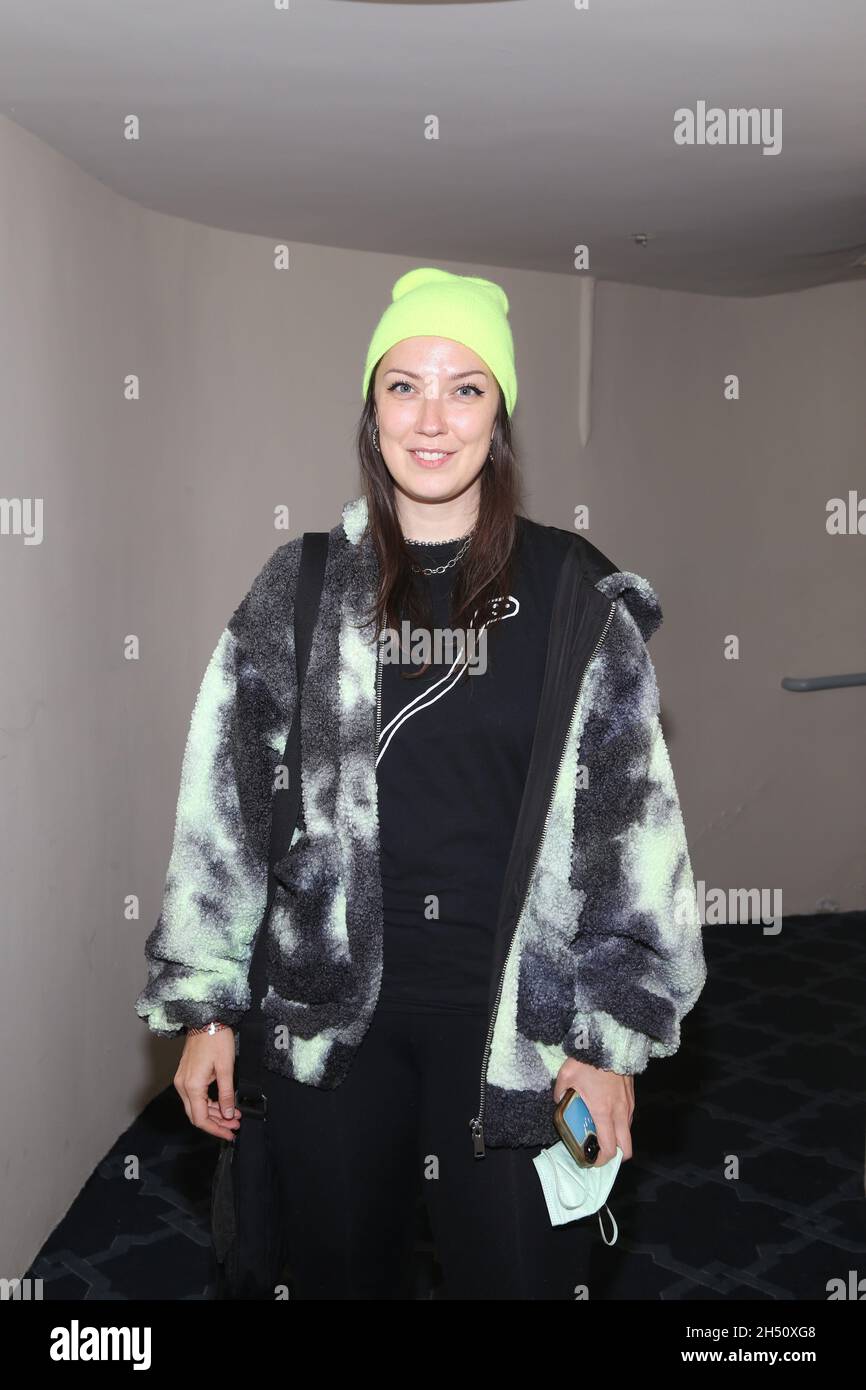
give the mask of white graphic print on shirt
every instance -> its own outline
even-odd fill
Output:
[[[466,646],[465,642],[448,673],[403,706],[380,732],[376,764],[377,768],[394,735],[412,716],[435,703],[456,686],[468,667],[468,662],[465,658]],[[476,630],[479,634],[490,624],[497,621],[503,621],[516,615],[520,607],[519,600],[512,594],[506,598],[501,596],[491,600],[491,616]]]

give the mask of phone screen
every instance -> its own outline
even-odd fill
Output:
[[[590,1111],[581,1097],[576,1094],[564,1110],[563,1115],[565,1121],[577,1141],[582,1145],[589,1134],[593,1133],[595,1128]]]

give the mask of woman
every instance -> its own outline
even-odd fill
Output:
[[[644,578],[621,572],[580,534],[538,524],[521,515],[510,427],[517,389],[507,296],[491,281],[421,267],[400,278],[368,348],[359,441],[365,495],[347,504],[330,538],[321,602],[301,703],[303,816],[281,861],[269,933],[266,1051],[269,1126],[279,1157],[295,1298],[409,1298],[417,1195],[426,1202],[447,1298],[574,1298],[585,1284],[592,1220],[552,1227],[532,1155],[557,1140],[552,1107],[570,1086],[583,1096],[598,1126],[602,1163],[630,1156],[635,1074],[679,1046],[680,1025],[706,979],[694,884],[646,640],[662,619],[658,599]],[[271,790],[296,699],[292,623],[301,537],[276,550],[225,628],[205,674],[191,722],[162,914],[146,945],[149,978],[136,1009],[158,1036],[188,1035],[175,1081],[192,1124],[230,1140],[241,1122],[233,1107],[234,1028],[252,1004],[246,973],[266,899]]]

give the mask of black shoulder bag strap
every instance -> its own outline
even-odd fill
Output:
[[[297,683],[297,694],[283,760],[288,772],[288,786],[273,793],[266,907],[253,950],[249,975],[251,1007],[240,1023],[237,1078],[238,1102],[245,1114],[265,1114],[266,1102],[263,1088],[264,1018],[260,1004],[267,991],[267,928],[277,884],[273,868],[289,847],[299,816],[301,804],[301,764],[300,717],[301,697],[315,623],[319,607],[329,540],[328,532],[304,532],[303,537],[294,609],[294,625]]]

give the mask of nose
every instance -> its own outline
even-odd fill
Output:
[[[439,395],[428,395],[422,392],[420,408],[416,425],[417,432],[427,435],[436,435],[443,432],[447,432],[447,426],[445,422],[443,405]]]

